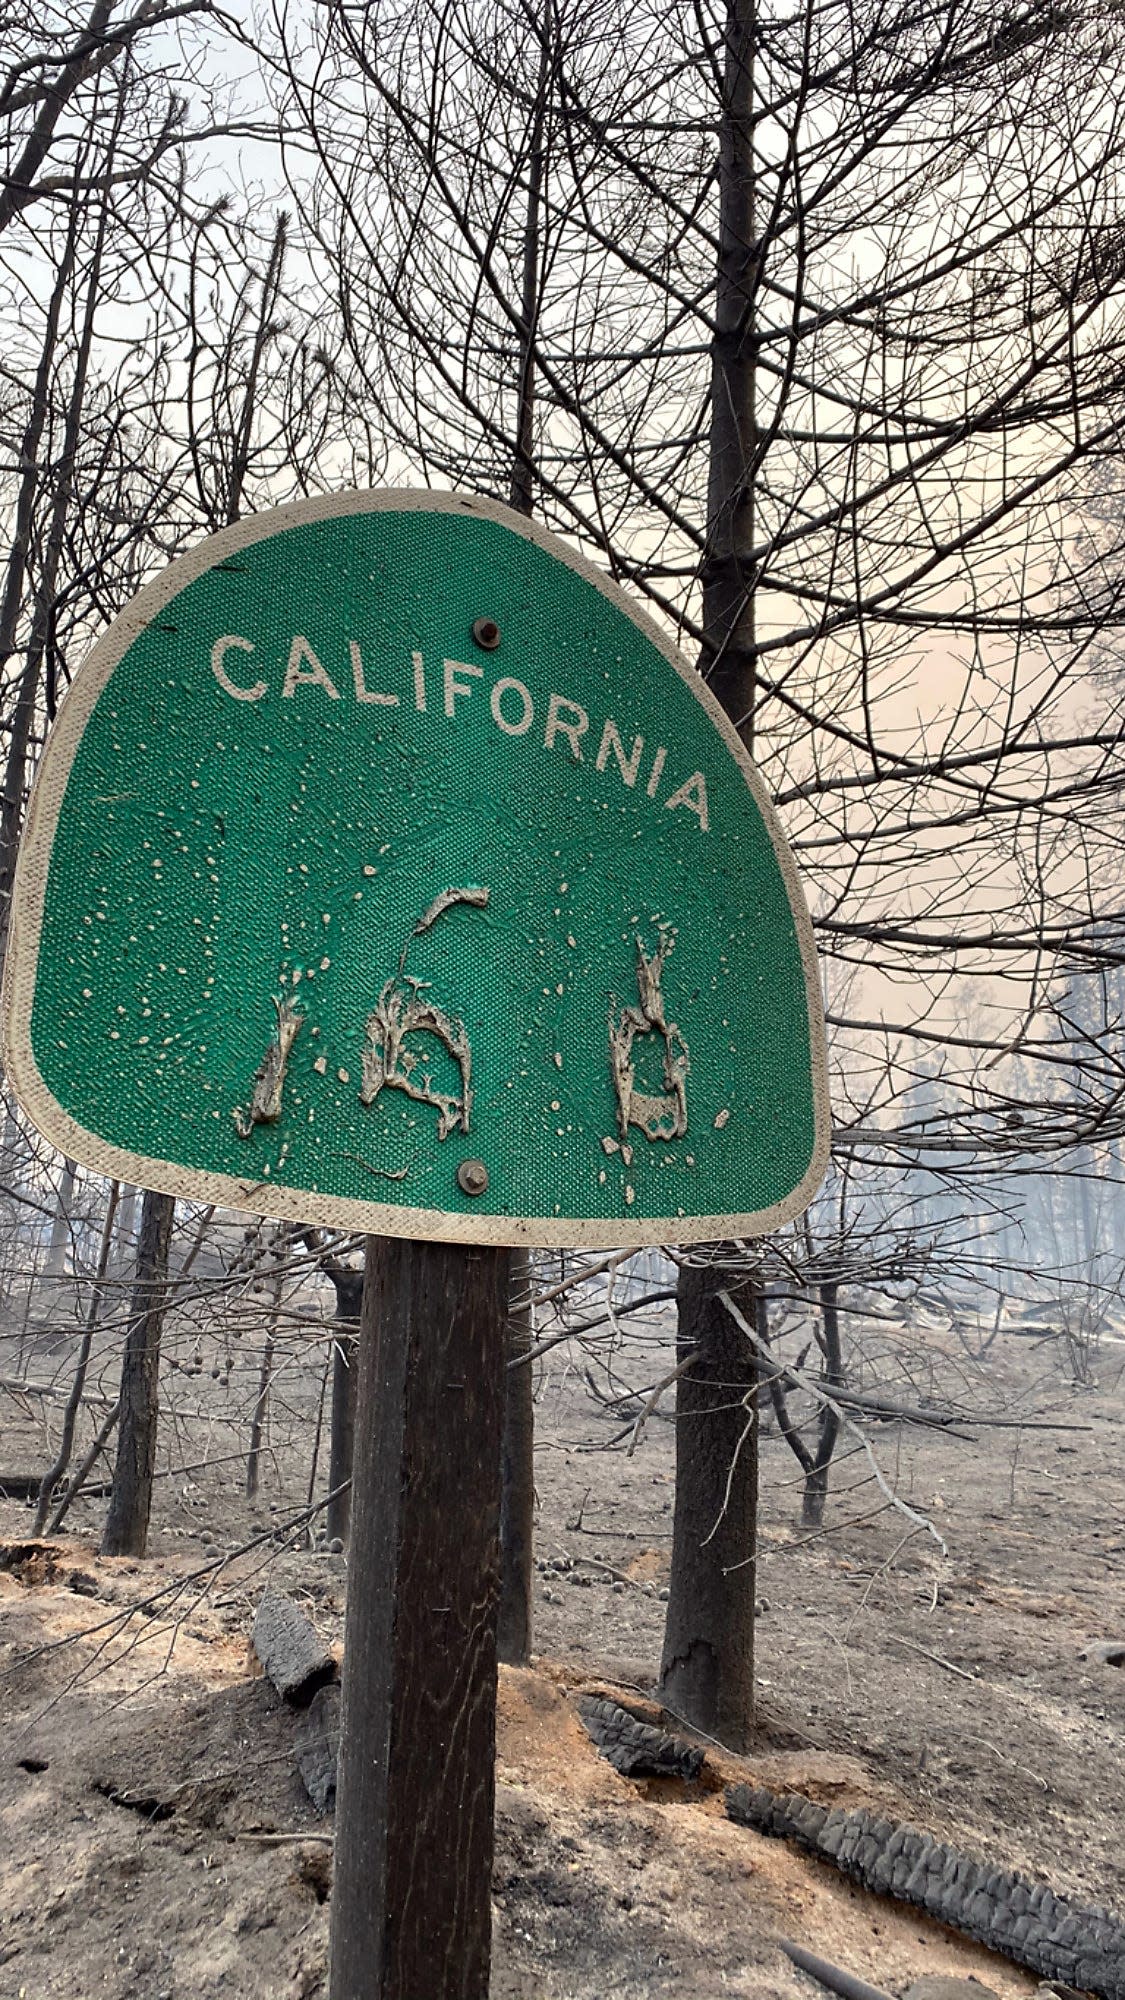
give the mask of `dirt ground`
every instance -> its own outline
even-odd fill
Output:
[[[1091,1389],[1050,1384],[1051,1415],[1075,1430],[944,1432],[881,1424],[867,1431],[885,1474],[947,1542],[887,1507],[858,1446],[839,1461],[824,1534],[802,1532],[794,1465],[782,1440],[764,1437],[759,1643],[760,1743],[744,1761],[710,1750],[705,1780],[694,1786],[629,1783],[596,1755],[572,1699],[583,1688],[649,1694],[658,1668],[671,1527],[673,1426],[655,1415],[629,1457],[621,1417],[594,1404],[576,1370],[554,1369],[538,1404],[537,1654],[531,1670],[501,1675],[494,2000],[591,2000],[739,1994],[786,2000],[821,1991],[780,1954],[778,1937],[794,1939],[897,1995],[927,1971],[974,1977],[1002,1999],[1035,1991],[1035,1980],[918,1916],[852,1888],[829,1868],[725,1820],[720,1782],[741,1775],[844,1805],[868,1803],[1085,1899],[1122,1905],[1125,1671],[1081,1657],[1088,1641],[1125,1636],[1125,1398],[1117,1360]],[[334,1644],[342,1639],[345,1558],[268,1543],[211,1574],[205,1598],[183,1579],[302,1502],[307,1469],[276,1453],[254,1507],[245,1502],[237,1463],[162,1478],[150,1554],[143,1563],[97,1557],[103,1500],[82,1501],[48,1553],[0,1571],[0,1807],[7,1838],[0,1866],[0,2000],[177,2000],[222,1993],[248,2000],[310,2000],[324,1993],[331,1845],[293,1767],[294,1718],[256,1669],[247,1636],[265,1578],[294,1594]],[[1043,1407],[1044,1353],[1023,1340],[1000,1339],[989,1357],[1000,1408]],[[0,1504],[0,1539],[11,1549],[29,1539],[26,1505]],[[37,1413],[22,1436],[5,1420],[4,1457],[35,1455]],[[178,1424],[172,1447],[182,1467],[200,1458],[199,1438]]]

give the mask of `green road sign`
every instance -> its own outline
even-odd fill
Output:
[[[362,1230],[473,1242],[629,1245],[761,1233],[802,1210],[822,1175],[828,1144],[823,1029],[810,928],[793,864],[750,762],[694,670],[619,589],[556,538],[497,505],[459,495],[389,491],[343,495],[274,510],[207,540],[144,591],[97,645],[65,700],[43,756],[19,861],[4,987],[6,1062],[21,1104],[57,1148],[108,1175],[201,1200]]]

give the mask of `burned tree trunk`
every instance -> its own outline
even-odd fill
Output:
[[[363,1299],[364,1273],[348,1267],[325,1246],[321,1232],[311,1227],[300,1230],[301,1238],[318,1259],[320,1266],[334,1287],[336,1298],[336,1329],[333,1339],[332,1368],[332,1394],[328,1491],[330,1496],[325,1523],[327,1538],[348,1544],[352,1507],[351,1481],[353,1472],[358,1371],[358,1338]]]
[[[335,1263],[328,1268],[337,1297],[337,1326],[333,1346],[331,1425],[330,1432],[329,1500],[325,1525],[328,1538],[348,1543],[351,1520],[351,1481],[354,1458],[356,1397],[358,1362],[358,1337],[364,1282],[363,1271],[354,1271]]]
[[[716,1294],[737,1284],[719,1265],[683,1266],[678,1287],[678,1360],[681,1365],[696,1355],[677,1386],[676,1483],[672,1564],[661,1673],[661,1694],[675,1716],[739,1751],[748,1745],[753,1716],[757,1476],[757,1367],[749,1344]]]
[[[146,1548],[157,1443],[160,1345],[167,1300],[168,1263],[175,1208],[173,1196],[146,1190],[143,1201],[131,1311],[122,1364],[118,1448],[110,1503],[102,1543],[102,1554],[143,1556]]]
[[[66,1407],[59,1446],[55,1459],[43,1478],[39,1491],[33,1533],[37,1536],[43,1532],[54,1489],[70,1462],[78,1414],[81,1404],[94,1334],[101,1311],[115,1215],[119,1193],[119,1184],[115,1180],[110,1186],[95,1277],[71,1389]]]
[[[252,1415],[247,1461],[246,1494],[249,1501],[255,1500],[259,1490],[262,1446],[268,1419],[277,1321],[282,1289],[282,1277],[279,1270],[272,1278],[273,1298],[272,1307],[267,1323],[260,1367],[258,1388]]]
[[[14,669],[36,510],[44,475],[40,455],[50,404],[50,389],[63,306],[74,268],[78,236],[78,204],[72,209],[65,252],[59,266],[48,309],[46,327],[27,420],[19,445],[20,479],[0,601],[0,666],[6,678],[14,675],[15,703],[8,718],[9,740],[0,795],[0,958],[6,952],[11,896],[23,809],[28,740],[37,690],[31,686],[27,668]]]
[[[0,805],[0,920],[6,940],[25,789],[38,702],[50,656],[57,587],[73,495],[96,313],[101,299],[101,271],[109,219],[108,207],[103,206],[86,285],[84,316],[67,404],[62,452],[51,468],[51,503],[31,612],[31,627],[24,665],[15,680],[15,692],[7,718],[8,743]],[[0,628],[0,658],[6,661],[12,654],[19,611],[19,585],[26,570],[26,547],[19,520],[26,492],[33,501],[36,479],[43,476],[35,455],[27,462],[17,510],[17,530]],[[72,212],[67,248],[60,270],[43,353],[45,363],[57,336],[59,306],[73,266],[81,214],[77,201]],[[41,370],[24,446],[34,437],[37,456],[42,428],[42,405],[48,389]],[[54,670],[47,678],[47,713],[54,714]]]
[[[52,1221],[43,1273],[42,1286],[48,1310],[55,1309],[61,1301],[66,1271],[67,1252],[70,1247],[73,1227],[72,1207],[77,1169],[75,1160],[64,1158],[56,1199],[55,1211]]]
[[[820,1412],[817,1442],[811,1465],[807,1470],[802,1509],[802,1526],[817,1528],[822,1525],[828,1486],[829,1466],[839,1434],[840,1422],[838,1411],[825,1405]],[[823,1379],[828,1391],[843,1384],[843,1376],[838,1307],[838,1280],[826,1279],[821,1284],[822,1332],[818,1342],[823,1353]]]
[[[756,663],[753,547],[755,523],[754,486],[758,463],[755,312],[761,262],[755,238],[753,147],[753,52],[756,23],[754,0],[728,0],[724,36],[724,68],[719,149],[720,218],[711,360],[708,512],[703,569],[703,634],[700,669],[749,749],[753,739]]]
[[[500,1595],[497,1636],[498,1658],[508,1665],[526,1665],[531,1652],[534,1507],[534,1414],[532,1369],[526,1359],[532,1338],[531,1292],[533,1273],[531,1256],[525,1251],[510,1252],[510,1290],[503,1432],[500,1534]],[[535,494],[536,347],[542,278],[541,243],[546,103],[551,64],[550,11],[542,10],[539,79],[529,135],[527,194],[524,224],[515,446],[509,488],[509,505],[529,519],[533,514]]]
[[[752,1726],[757,1456],[754,1360],[747,1343],[714,1295],[724,1281],[718,1270],[683,1267],[678,1293],[680,1359],[698,1347],[699,1359],[677,1386],[677,1469],[673,1556],[662,1671],[665,1698],[680,1716],[735,1748],[745,1746]],[[748,748],[752,743],[756,681],[753,545],[754,489],[758,460],[755,315],[761,260],[755,236],[753,55],[756,21],[753,0],[726,0],[719,142],[719,233],[711,359],[708,513],[703,571],[703,639],[699,667]]]
[[[803,1386],[796,1373],[770,1358],[770,1333],[766,1295],[758,1294],[756,1328],[762,1365],[762,1388],[768,1393],[779,1430],[804,1473],[801,1526],[815,1529],[821,1527],[828,1488],[829,1467],[840,1430],[839,1410],[822,1401],[817,1417],[816,1443],[810,1449],[789,1409],[788,1395]],[[816,1341],[822,1357],[822,1379],[829,1388],[843,1384],[842,1354],[839,1333],[836,1280],[824,1280],[819,1288],[824,1326]],[[796,1369],[802,1368],[803,1356]]]

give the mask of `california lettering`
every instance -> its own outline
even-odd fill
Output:
[[[381,690],[369,685],[360,643],[350,639],[346,669],[330,672],[305,635],[295,634],[276,688],[280,700],[349,700],[361,706],[410,707],[421,714],[436,712],[454,722],[470,702],[485,702],[493,725],[504,737],[536,739],[545,752],[566,755],[575,763],[591,762],[598,773],[612,773],[628,790],[636,789],[666,809],[692,813],[702,833],[709,830],[709,805],[705,774],[697,769],[685,777],[668,763],[673,754],[666,745],[646,745],[645,738],[606,716],[601,722],[570,697],[554,691],[536,696],[522,680],[501,671],[493,679],[483,665],[447,658],[429,667],[420,652],[413,652],[401,692]],[[254,642],[234,633],[219,637],[211,648],[211,670],[225,696],[240,703],[257,703],[276,691],[262,673]]]

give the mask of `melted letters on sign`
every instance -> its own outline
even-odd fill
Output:
[[[429,930],[450,908],[462,904],[481,909],[488,907],[490,890],[473,886],[442,890],[417,921],[401,951],[397,973],[387,980],[366,1023],[360,1101],[368,1107],[386,1087],[396,1089],[438,1111],[438,1139],[443,1140],[458,1130],[468,1135],[473,1097],[471,1044],[463,1021],[429,996],[428,986],[405,971],[410,941]],[[625,1153],[631,1127],[653,1142],[668,1142],[684,1136],[688,1128],[687,1080],[690,1070],[689,1050],[679,1026],[668,1021],[662,983],[664,967],[675,945],[676,931],[661,925],[659,944],[651,956],[637,937],[637,1003],[610,1008],[609,1053],[621,1145]],[[273,1038],[256,1072],[249,1109],[235,1108],[233,1118],[240,1137],[249,1140],[257,1124],[274,1124],[280,1119],[288,1059],[305,1017],[287,1000],[272,999],[277,1019]],[[442,1091],[434,1082],[432,1067],[407,1038],[430,1035],[456,1063],[461,1078],[459,1092]],[[637,1088],[635,1050],[637,1043],[653,1039],[662,1045],[662,1093]]]
[[[650,1141],[668,1141],[684,1136],[688,1127],[687,1082],[690,1066],[688,1047],[677,1024],[667,1022],[662,985],[663,968],[674,947],[676,932],[662,927],[658,949],[649,957],[640,938],[636,938],[638,1004],[611,1010],[609,1031],[610,1063],[616,1097],[618,1126],[622,1142],[627,1141],[630,1127],[638,1128]],[[636,1041],[653,1037],[663,1043],[663,1094],[644,1093],[636,1088],[636,1071],[633,1052]]]

